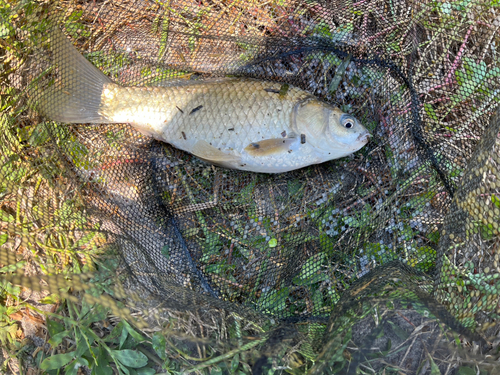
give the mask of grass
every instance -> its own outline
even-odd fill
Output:
[[[114,313],[124,318],[125,307],[106,296],[117,298],[117,291],[110,284],[110,275],[116,272],[115,256],[106,249],[107,238],[99,224],[80,212],[83,206],[80,188],[69,183],[73,176],[67,170],[68,165],[54,155],[54,144],[67,152],[68,161],[75,169],[88,170],[96,168],[90,161],[96,154],[79,139],[77,133],[53,123],[41,123],[26,108],[26,103],[18,100],[20,92],[12,84],[10,73],[20,67],[5,65],[2,74],[2,181],[2,230],[1,243],[7,251],[0,270],[5,278],[2,290],[2,343],[9,356],[3,364],[5,370],[16,372],[21,368],[36,368],[47,373],[56,373],[62,368],[68,373],[76,373],[83,364],[96,373],[110,373],[113,368],[124,373],[155,374],[160,368],[167,373],[179,373],[182,367],[194,367],[189,362],[195,360],[180,344],[168,344],[176,335],[170,335],[166,340],[163,333],[144,335],[129,325],[126,320],[115,320]],[[225,366],[226,356],[213,356],[209,347],[203,346],[203,355],[212,356],[212,363],[195,366],[192,371],[199,372],[207,366],[214,375],[226,366],[235,374],[239,366],[250,371],[243,352],[261,343],[261,338],[231,352],[229,364]],[[32,335],[30,340],[24,338],[26,329],[21,323],[22,319],[40,320],[40,316],[48,332],[50,349],[35,349],[33,344],[39,336]],[[2,61],[21,64],[16,54],[19,49],[35,48],[35,43],[22,45],[8,24],[9,28],[2,39],[5,49]],[[24,23],[18,17],[30,14],[33,3],[27,2],[21,6],[6,4],[2,9],[9,21],[17,25]],[[50,291],[45,293],[33,283],[34,279],[16,279],[10,275],[23,268],[28,274],[46,276]],[[89,37],[80,20],[81,12],[70,13],[67,23],[70,34],[76,37]],[[46,29],[47,23],[36,24],[24,24],[24,29],[40,38]],[[243,342],[242,334],[248,334],[248,328],[238,326],[245,321],[237,318],[229,337],[238,337]],[[76,274],[96,272],[90,289],[83,287]],[[105,69],[115,69],[128,64],[126,57],[111,64],[95,64]],[[41,294],[26,300],[22,295],[30,289]],[[17,261],[8,250],[14,250],[28,260]],[[26,238],[20,246],[15,244],[15,238]],[[31,200],[25,203],[23,197],[28,191]],[[180,314],[176,319],[190,321],[185,315]],[[118,138],[114,135],[109,141],[115,144]],[[64,275],[64,279],[55,279],[56,275]],[[80,289],[88,289],[82,294],[77,294]],[[109,70],[108,74],[114,76],[116,71]],[[175,360],[181,354],[185,360]]]
[[[461,314],[476,294],[485,301],[497,292],[483,285],[495,277],[474,276],[472,262],[463,267],[452,264],[448,253],[436,254],[444,208],[449,204],[449,194],[439,186],[439,177],[430,164],[406,157],[413,154],[411,136],[397,120],[409,120],[408,98],[398,82],[373,65],[361,67],[326,52],[295,61],[296,68],[270,66],[268,76],[281,75],[288,69],[309,85],[311,94],[342,104],[345,111],[357,110],[376,136],[375,145],[353,159],[290,174],[286,181],[249,174],[232,175],[177,154],[169,148],[157,155],[181,163],[161,174],[171,184],[162,197],[183,219],[181,230],[190,247],[202,249],[197,259],[209,282],[219,290],[226,301],[251,304],[256,310],[285,319],[313,314],[328,318],[353,281],[375,266],[398,258],[417,270],[428,271],[442,262],[443,278],[443,300],[463,322],[472,327],[478,307]],[[420,26],[427,37],[417,41],[421,55],[415,65],[414,82],[420,87],[419,98],[426,104],[419,110],[432,146],[480,135],[484,119],[497,103],[498,70],[490,47],[496,39],[487,9],[495,4],[464,2],[425,2],[415,17],[417,24],[406,22],[406,8],[391,2],[390,7],[367,8],[363,0],[350,6],[351,19],[344,19],[342,11],[332,22],[310,23],[323,10],[319,4],[300,4],[291,20],[287,16],[292,5],[276,2],[262,4],[229,2],[204,3],[191,15],[176,2],[156,3],[148,9],[138,9],[126,1],[118,2],[120,10],[110,24],[105,23],[106,3],[86,14],[71,1],[64,1],[67,32],[83,47],[92,49],[88,59],[116,81],[152,84],[175,74],[178,79],[189,78],[192,71],[203,75],[229,57],[242,55],[247,61],[255,57],[250,43],[215,44],[201,37],[215,31],[217,22],[226,22],[232,35],[252,43],[271,35],[297,35],[347,40],[361,52],[369,47],[402,62],[412,54],[410,34]],[[0,32],[3,50],[2,95],[1,226],[0,244],[20,257],[1,265],[0,274],[9,275],[24,267],[28,275],[71,275],[97,271],[102,275],[116,273],[112,253],[106,257],[106,231],[80,211],[85,205],[84,186],[74,186],[66,164],[53,153],[54,144],[64,151],[76,171],[97,170],[93,160],[113,161],[112,146],[131,144],[128,128],[113,128],[102,134],[94,128],[73,129],[42,122],[26,109],[21,90],[8,75],[20,69],[29,53],[20,50],[33,51],[50,25],[42,21],[44,8],[29,2],[3,4]],[[159,333],[138,330],[112,315],[117,311],[97,303],[102,296],[122,296],[101,278],[91,283],[95,286],[76,302],[61,290],[30,300],[23,297],[23,288],[7,281],[3,285],[0,323],[5,331],[0,338],[13,357],[31,359],[33,366],[50,373],[66,365],[66,372],[75,373],[81,364],[108,374],[107,360],[123,373],[179,373],[185,369],[200,373],[250,373],[250,364],[257,361],[270,328],[232,316],[213,323],[192,314],[169,313],[160,320],[169,330]],[[317,349],[310,344],[324,335],[325,326],[309,324],[300,333],[310,338],[272,355],[285,360],[274,367],[296,364],[297,368],[276,370],[303,373],[316,365]],[[373,309],[366,309],[338,330],[338,339],[332,342],[332,372],[342,372],[351,360],[345,349],[359,346],[352,339],[352,326],[369,315],[380,326]],[[22,318],[35,320],[29,311],[41,312],[43,305],[51,310],[45,323],[50,336],[50,350],[37,350],[23,338]],[[130,25],[155,48],[129,51],[121,48],[119,28]],[[437,156],[455,186],[464,170],[463,160],[453,160],[445,153]],[[399,347],[385,347],[380,354],[395,355],[409,348],[419,331],[395,332],[404,343]],[[494,231],[478,220],[474,234],[491,241]],[[432,369],[447,365],[428,356],[420,360]],[[370,372],[397,371],[391,366],[377,367],[369,359]],[[129,66],[142,65],[141,76],[131,75]],[[138,14],[154,15],[151,29]],[[478,17],[471,19],[453,12],[467,10]],[[116,49],[112,56],[101,52],[112,44]],[[28,32],[29,38],[18,38],[12,25],[21,33]],[[169,69],[155,65],[157,61],[169,61]],[[382,77],[386,82],[382,89],[373,86]],[[180,332],[191,338],[183,345]],[[373,22],[380,32],[369,34]],[[16,14],[26,16],[29,22],[22,22]],[[480,40],[480,31],[492,36]],[[110,187],[110,179],[97,181]],[[427,222],[424,214],[437,214]],[[331,91],[333,80],[336,86],[345,88]],[[193,339],[204,335],[206,342]],[[208,48],[215,53],[201,55]],[[97,137],[104,141],[96,148]],[[182,32],[192,36],[183,40]],[[15,366],[14,358],[6,366]]]

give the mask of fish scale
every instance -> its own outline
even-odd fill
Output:
[[[114,85],[106,89],[113,92],[109,95],[103,95],[101,114],[114,122],[124,122],[131,123],[144,133],[169,143],[178,148],[188,151],[193,139],[203,139],[222,151],[236,150],[240,152],[251,143],[266,139],[282,137],[283,132],[289,134],[293,133],[290,120],[294,106],[298,102],[311,96],[298,88],[291,88],[282,99],[279,94],[266,91],[266,89],[280,90],[281,84],[258,81],[232,79],[221,82],[198,84],[186,91],[184,86],[176,87],[137,88]],[[191,111],[199,106],[203,107],[191,114]],[[253,94],[243,96],[249,89]],[[282,160],[280,155],[275,161]]]

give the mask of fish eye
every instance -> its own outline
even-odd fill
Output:
[[[356,119],[354,118],[350,115],[344,113],[344,114],[341,115],[340,120],[341,126],[342,126],[347,129],[354,129],[356,126]]]

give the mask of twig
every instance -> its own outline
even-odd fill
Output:
[[[197,371],[201,370],[211,365],[219,362],[233,357],[237,354],[248,350],[266,341],[268,337],[263,337],[265,338],[260,338],[254,341],[252,341],[240,347],[230,351],[222,355],[212,359],[186,370],[186,373],[193,373]],[[199,359],[194,359],[197,360]]]
[[[395,312],[399,315],[406,321],[416,329],[416,326],[406,317],[398,311]]]
[[[214,274],[210,276],[212,277],[210,278],[218,280],[230,285],[243,289],[244,287],[243,285],[227,279],[217,275]]]
[[[358,170],[364,174],[372,183],[382,196],[386,197],[386,194],[383,192],[378,184],[373,178],[368,171],[361,167],[357,167],[357,171]]]
[[[366,43],[369,43],[376,39],[380,36],[393,30],[402,22],[399,22],[398,24],[391,26],[383,30],[372,36],[366,40]]]
[[[483,52],[479,60],[484,62],[485,56],[490,46],[493,39],[497,34],[497,32],[500,27],[500,18],[497,17],[494,23],[496,22],[498,24],[494,30],[492,30],[491,35],[487,43],[486,43],[484,47]],[[478,20],[478,24],[482,24],[482,22]],[[488,25],[486,26],[490,27],[492,26]]]
[[[452,77],[453,77],[458,66],[461,60],[462,55],[465,49],[466,44],[471,33],[475,25],[471,24],[466,34],[463,42],[456,57],[446,78],[444,83],[433,87],[428,90],[428,92],[430,92],[448,85],[452,83],[453,83]]]
[[[354,7],[359,6],[364,4],[367,0],[363,0],[356,3],[353,3],[352,6]]]
[[[450,141],[449,144],[453,144],[453,141],[456,141],[458,137],[462,137],[461,132],[465,129],[469,129],[470,124],[473,124],[476,120],[480,116],[484,115],[484,110],[491,102],[497,98],[500,93],[500,89],[496,89],[490,96],[487,101],[482,104],[467,121],[463,121],[463,123],[459,128],[455,130],[456,132],[455,134]]]
[[[415,342],[417,338],[417,337],[416,335],[413,339],[412,343],[411,343],[406,352],[403,358],[402,359],[399,363],[403,365],[406,358],[411,349]]]

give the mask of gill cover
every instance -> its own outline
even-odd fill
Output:
[[[292,114],[292,126],[298,134],[306,134],[306,137],[313,139],[323,138],[328,122],[328,109],[327,105],[312,97],[309,97],[297,103],[294,108]]]

